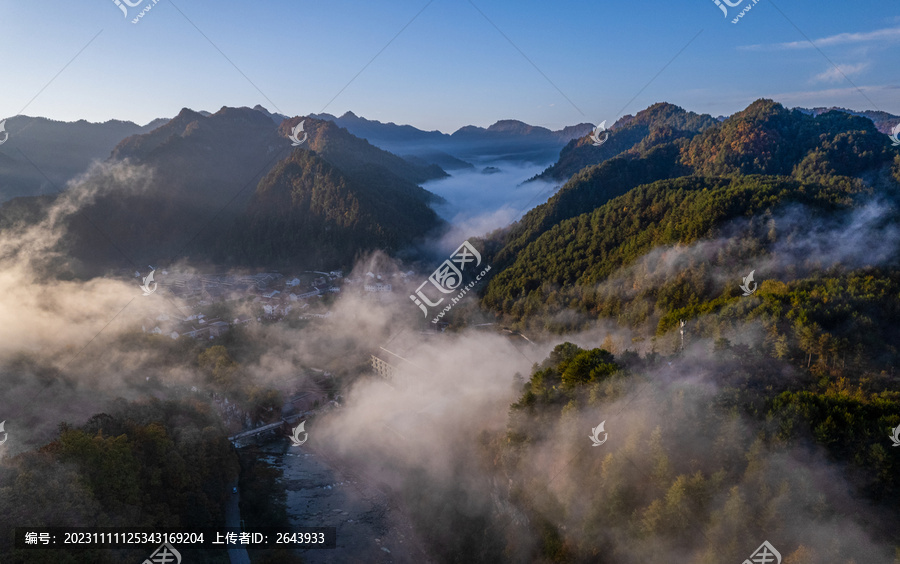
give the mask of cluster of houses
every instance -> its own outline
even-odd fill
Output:
[[[310,272],[315,276],[310,283],[304,286],[299,277],[286,279],[280,289],[271,289],[257,297],[253,301],[262,305],[264,317],[269,320],[276,320],[284,318],[294,309],[306,309],[308,304],[303,302],[310,299],[332,293],[340,293],[341,289],[336,283],[342,278],[342,271],[333,271],[328,273],[320,272]]]
[[[213,339],[222,335],[229,330],[232,326],[250,323],[252,318],[241,319],[236,318],[230,323],[218,318],[208,318],[203,314],[197,314],[186,317],[171,316],[167,314],[162,314],[154,318],[147,318],[142,325],[142,330],[147,333],[164,335],[174,339],[185,336],[197,339]]]
[[[341,271],[321,272],[312,272],[302,275],[307,282],[303,283],[299,277],[286,277],[279,273],[262,273],[250,275],[168,273],[164,270],[157,278],[160,290],[178,299],[195,313],[187,317],[162,314],[154,318],[146,318],[142,326],[145,332],[165,335],[175,339],[186,336],[197,339],[213,339],[222,335],[235,325],[250,323],[254,318],[241,319],[237,318],[230,322],[219,318],[207,318],[200,310],[206,306],[221,302],[248,299],[261,308],[260,315],[254,320],[279,320],[295,309],[305,309],[309,305],[305,301],[318,296],[342,291],[339,285],[343,275]],[[315,318],[324,314],[313,314]]]
[[[161,290],[166,292],[179,299],[194,309],[218,302],[244,298],[250,295],[258,295],[264,292],[284,276],[277,273],[262,273],[250,275],[169,273],[164,271],[156,276]]]
[[[186,317],[163,314],[153,318],[147,317],[143,323],[143,330],[150,333],[166,335],[174,339],[185,336],[197,339],[214,339],[226,333],[232,326],[259,321],[280,321],[293,312],[299,319],[328,319],[332,313],[310,306],[315,298],[338,293],[349,288],[377,300],[385,300],[394,290],[394,286],[405,288],[415,275],[413,271],[394,273],[390,275],[368,272],[357,278],[344,278],[342,271],[307,271],[298,276],[285,276],[276,272],[271,272],[248,275],[220,274],[201,274],[170,272],[163,270],[156,277],[160,292],[168,294],[184,304],[192,314]],[[199,312],[212,304],[236,300],[248,300],[259,308],[252,317],[244,319],[237,318],[231,321],[218,318],[209,318]]]

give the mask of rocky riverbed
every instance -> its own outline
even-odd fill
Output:
[[[292,525],[337,527],[337,549],[308,549],[299,551],[304,561],[311,564],[364,563],[427,563],[431,561],[416,541],[411,522],[386,492],[379,489],[364,476],[355,475],[351,468],[344,467],[334,454],[304,446],[288,447],[280,441],[275,441],[260,451],[268,456],[267,462],[283,471],[282,483],[287,493],[287,509]]]

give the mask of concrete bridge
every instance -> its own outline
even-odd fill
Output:
[[[262,435],[267,433],[291,435],[292,426],[298,421],[308,414],[306,413],[284,417],[279,421],[271,423],[252,429],[243,431],[227,438],[237,448],[241,448],[247,446]]]

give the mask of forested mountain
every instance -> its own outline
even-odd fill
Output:
[[[590,165],[598,164],[621,154],[641,155],[656,146],[683,138],[688,139],[718,122],[710,116],[686,111],[679,107],[668,103],[657,103],[633,116],[628,115],[621,118],[609,128],[608,139],[599,146],[595,146],[589,134],[572,140],[561,150],[559,160],[536,177],[549,180],[566,180],[575,173]]]
[[[768,539],[781,548],[785,564],[900,562],[895,533],[900,489],[889,434],[900,422],[895,366],[900,359],[900,157],[870,120],[839,111],[812,116],[762,99],[723,122],[644,151],[614,157],[578,171],[551,201],[486,241],[493,264],[502,266],[484,291],[482,304],[512,326],[538,334],[575,332],[604,326],[612,328],[603,348],[585,349],[564,342],[536,367],[510,410],[506,432],[485,441],[484,457],[508,486],[509,506],[491,538],[506,539],[483,547],[534,562],[663,562],[676,553],[687,562],[716,564],[748,557],[747,539]],[[602,422],[600,439],[617,442],[603,455],[594,456],[581,431]],[[524,535],[538,540],[530,550],[509,541]],[[559,461],[550,478],[540,460]],[[827,544],[810,541],[819,534],[835,539]],[[648,353],[632,353],[631,343]]]
[[[332,122],[341,127],[346,129],[355,136],[365,139],[374,145],[384,148],[405,144],[419,145],[440,142],[448,136],[438,130],[428,131],[421,130],[410,125],[399,125],[392,122],[385,123],[375,120],[370,120],[359,116],[349,111],[338,117],[327,113],[310,115],[311,118]]]
[[[580,170],[546,203],[536,207],[503,233],[488,242],[497,262],[504,267],[528,244],[553,226],[566,219],[590,212],[606,202],[642,184],[687,175],[781,174],[804,178],[817,178],[823,175],[882,175],[893,157],[885,136],[878,132],[870,120],[837,112],[815,117],[806,115],[796,110],[790,111],[771,101],[760,100],[721,123],[707,128],[689,140],[686,136],[655,144],[652,133],[638,144],[643,149],[628,152]],[[674,106],[658,105],[652,107],[656,115],[661,115],[664,122],[672,123],[673,116],[682,123],[706,122],[702,118],[687,116]],[[602,149],[619,134],[613,133]],[[650,114],[645,114],[639,122],[644,123]],[[661,126],[654,131],[666,131],[666,126]]]
[[[335,266],[349,264],[357,254],[380,246],[397,250],[441,223],[427,205],[438,198],[416,185],[425,180],[447,176],[437,165],[417,165],[373,146],[329,122],[297,117],[277,125],[269,114],[248,108],[224,108],[208,117],[186,108],[174,119],[147,134],[132,136],[118,144],[109,160],[76,188],[84,202],[81,212],[66,219],[67,236],[60,241],[74,273],[89,275],[110,267],[164,263],[187,255],[195,260],[257,266],[279,258],[311,267],[325,256]],[[272,206],[274,186],[293,184],[294,180],[278,179],[280,171],[303,180],[294,198],[310,197],[311,207],[297,203]],[[28,210],[32,218],[42,217],[39,205],[17,200],[2,208],[0,226],[10,227],[20,221],[11,210]],[[294,149],[287,135],[303,120],[307,141]],[[295,153],[308,153],[310,158],[292,159]],[[261,187],[256,197],[256,186],[273,170]],[[318,198],[322,193],[336,197],[326,201]],[[286,158],[293,166],[275,166]],[[298,232],[307,235],[300,246]],[[337,224],[329,220],[341,216]]]
[[[566,142],[588,129],[592,129],[591,124],[584,123],[573,126],[568,126],[555,132],[543,127],[530,125],[518,120],[499,120],[487,128],[475,126],[464,126],[450,135],[451,139],[462,142],[469,141],[502,140],[508,142],[516,138],[521,138],[523,142],[551,141],[560,142]]]
[[[374,166],[384,169],[408,182],[419,183],[448,176],[439,166],[433,164],[418,165],[377,147],[366,140],[354,135],[330,121],[294,117],[281,123],[278,134],[287,137],[293,128],[303,120],[304,132],[308,134],[307,146],[333,165],[352,175],[357,175]]]
[[[854,111],[846,108],[836,107],[817,107],[811,108],[794,108],[804,113],[817,116],[832,111],[836,111],[858,116],[865,117],[871,120],[879,131],[886,134],[890,134],[893,127],[900,123],[900,117],[883,111],[875,110]]]
[[[655,332],[666,333],[680,317],[727,311],[741,300],[737,284],[720,282],[724,272],[733,281],[765,265],[767,281],[755,299],[765,299],[775,278],[781,280],[777,295],[792,294],[811,284],[821,288],[825,274],[840,288],[862,276],[892,287],[897,257],[876,252],[854,258],[843,233],[862,230],[891,249],[896,221],[900,160],[870,120],[834,111],[815,118],[768,101],[758,101],[740,113],[692,138],[660,146],[639,157],[618,157],[580,171],[546,204],[535,209],[496,241],[493,259],[503,267],[485,289],[484,304],[513,320],[554,330],[574,329],[592,318],[612,316],[633,327],[648,325]],[[766,315],[786,333],[786,342],[797,343],[811,326],[837,340],[851,338],[863,325],[830,323],[826,318],[792,320],[787,309],[771,310]],[[881,313],[894,311],[882,301],[889,291],[869,305],[885,337],[896,331]],[[868,338],[867,351],[895,358],[890,338]],[[655,251],[680,265],[664,267]],[[567,321],[550,321],[563,310],[570,312]],[[827,247],[824,228],[835,240]],[[857,252],[866,245],[853,238]],[[805,244],[818,252],[805,255]],[[842,334],[827,333],[840,325]]]
[[[223,108],[208,117],[186,108],[164,125],[148,133],[127,138],[120,143],[111,154],[109,161],[118,162],[128,160],[133,164],[146,166],[153,171],[152,196],[165,198],[175,205],[206,205],[213,199],[230,198],[238,193],[237,205],[245,202],[250,197],[251,190],[240,191],[250,183],[254,184],[270,167],[289,143],[279,136],[272,120],[260,112],[247,108]]]
[[[788,110],[771,100],[760,100],[716,126],[708,129],[693,139],[682,151],[681,160],[694,174],[709,175],[752,174],[773,174],[803,176],[827,174],[832,175],[856,175],[883,167],[895,155],[889,149],[890,145],[869,119],[838,112],[831,112],[814,117],[795,110]]]
[[[140,265],[168,262],[180,253],[202,260],[209,258],[210,245],[231,236],[233,224],[242,214],[259,180],[276,162],[289,154],[290,142],[279,135],[276,125],[267,115],[247,108],[223,108],[209,117],[185,108],[169,122],[149,133],[124,139],[115,149],[102,170],[87,179],[82,189],[96,192],[96,197],[68,222],[65,244],[69,255],[76,259],[75,267],[91,274],[113,265],[127,265],[128,258]]]
[[[507,517],[491,531],[490,539],[500,539],[496,552],[535,562],[667,562],[676,550],[680,560],[697,564],[740,563],[763,538],[778,546],[785,564],[897,562],[890,540],[897,520],[886,515],[896,508],[900,483],[884,431],[900,423],[900,395],[883,379],[856,386],[819,365],[813,377],[788,378],[783,364],[754,348],[720,339],[709,351],[694,351],[689,359],[581,348],[567,341],[555,347],[549,357],[535,366],[518,399],[511,407],[506,432],[490,441],[484,457],[504,479],[516,504]],[[586,429],[603,421],[601,449],[588,446]],[[557,460],[559,477],[541,472],[540,459]],[[697,385],[697,375],[716,374],[715,385]],[[819,442],[831,463],[808,447]],[[536,539],[530,550],[512,539]]]
[[[0,204],[14,197],[56,193],[66,188],[66,182],[85,171],[93,161],[104,161],[118,142],[127,137],[152,130],[166,121],[159,118],[143,127],[131,122],[112,120],[102,123],[92,123],[82,120],[75,122],[62,122],[39,117],[16,116],[5,120],[4,128],[9,137],[0,147]]]
[[[688,171],[678,161],[679,145],[674,143],[654,148],[645,155],[636,158],[616,157],[600,164],[583,169],[575,175],[555,194],[545,203],[526,213],[521,220],[510,226],[499,238],[489,241],[490,247],[498,249],[493,260],[501,266],[507,265],[530,243],[542,233],[561,221],[591,210],[639,185],[652,182],[659,179],[681,176]]]
[[[423,189],[392,174],[388,169],[372,163],[359,164],[346,172],[315,151],[295,150],[290,157],[278,163],[259,184],[246,210],[246,216],[237,220],[235,231],[241,237],[231,237],[216,250],[215,262],[253,263],[271,265],[291,264],[300,256],[309,264],[327,268],[349,264],[367,250],[381,249],[392,253],[423,237],[441,223],[428,203],[436,197]]]

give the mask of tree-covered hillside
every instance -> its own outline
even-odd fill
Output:
[[[0,466],[0,506],[5,522],[21,527],[222,527],[225,523],[225,508],[230,485],[238,476],[238,461],[217,416],[205,403],[148,400],[130,404],[122,400],[115,412],[99,414],[77,427],[61,423],[58,437],[38,451],[24,453]],[[64,551],[28,552],[27,556],[12,549],[12,529],[3,526],[0,530],[0,546],[12,552],[0,552],[1,561],[60,562],[94,562],[99,564],[136,561],[149,555],[144,549],[126,550],[93,549],[68,555]],[[226,552],[205,551],[191,560],[199,562],[219,562]]]
[[[278,164],[260,183],[247,208],[246,216],[237,222],[234,236],[223,240],[218,249],[223,262],[256,263],[271,265],[290,264],[300,257],[308,264],[334,268],[349,264],[364,253],[376,249],[394,252],[423,237],[441,223],[436,214],[427,204],[432,198],[430,193],[374,164],[356,166],[353,174],[346,174],[313,151],[295,150],[291,156]]]
[[[511,560],[614,563],[663,562],[678,554],[678,561],[701,564],[743,561],[766,538],[782,553],[784,564],[895,562],[896,507],[900,486],[887,435],[900,421],[900,395],[882,380],[856,385],[841,379],[823,380],[787,378],[782,366],[757,350],[721,339],[710,351],[693,351],[690,359],[582,349],[570,343],[560,344],[533,372],[519,399],[511,406],[506,434],[485,442],[486,458],[492,460],[495,471],[507,477],[510,505],[492,532],[505,542],[504,554]],[[588,429],[604,422],[596,449],[588,439]],[[553,474],[541,467],[552,460]]]
[[[597,155],[603,161],[580,169],[545,203],[528,212],[519,222],[491,236],[487,244],[498,264],[503,268],[528,245],[544,232],[563,221],[592,211],[609,200],[639,185],[687,175],[718,176],[757,174],[792,176],[802,181],[837,175],[863,177],[871,185],[896,191],[896,183],[885,185],[887,171],[896,155],[870,120],[840,112],[831,112],[817,117],[786,109],[771,100],[760,100],[720,123],[711,126],[703,118],[666,104],[658,104],[639,114],[629,131],[639,134],[648,131],[645,137],[633,140],[641,150]],[[618,134],[614,132],[607,143],[596,149],[603,152]],[[691,133],[667,137],[669,129]],[[664,137],[659,143],[654,138],[659,135]],[[566,158],[564,150],[560,163]]]
[[[640,155],[658,145],[684,138],[689,139],[698,133],[716,124],[716,120],[708,115],[702,115],[686,111],[676,105],[665,103],[657,103],[633,116],[628,115],[621,118],[609,128],[607,141],[596,147],[590,135],[572,140],[561,150],[558,162],[548,168],[535,178],[550,180],[565,180],[584,168],[623,154]]]
[[[43,217],[55,205],[69,212],[51,215],[59,222],[53,227],[64,233],[57,246],[71,276],[90,276],[132,264],[167,264],[187,257],[198,263],[248,267],[277,266],[308,267],[350,267],[355,258],[378,247],[394,251],[415,244],[425,233],[444,224],[427,205],[442,200],[418,186],[419,182],[447,176],[438,166],[413,163],[369,144],[331,123],[310,118],[287,118],[278,127],[268,114],[248,108],[226,108],[207,116],[185,109],[176,118],[146,134],[132,136],[119,143],[109,160],[61,195],[18,199],[0,208],[0,229],[22,228],[21,210],[31,210],[26,217]],[[305,142],[294,149],[287,135],[303,120]]]
[[[573,329],[600,317],[613,316],[633,327],[648,323],[655,332],[666,332],[680,316],[715,312],[740,295],[735,281],[756,268],[766,278],[789,284],[826,275],[837,278],[858,276],[860,268],[885,267],[878,276],[892,276],[897,263],[891,252],[898,218],[896,207],[900,175],[900,158],[890,151],[887,139],[866,119],[834,111],[815,118],[764,100],[687,140],[660,146],[639,158],[618,157],[581,170],[554,197],[487,242],[494,261],[501,267],[484,292],[484,304],[513,322],[555,330]],[[849,243],[858,251],[866,248],[860,232],[885,245],[884,252],[847,254]],[[683,262],[663,268],[658,262],[674,258]],[[803,246],[816,245],[817,254],[804,253]],[[564,323],[557,315],[567,311]]]

